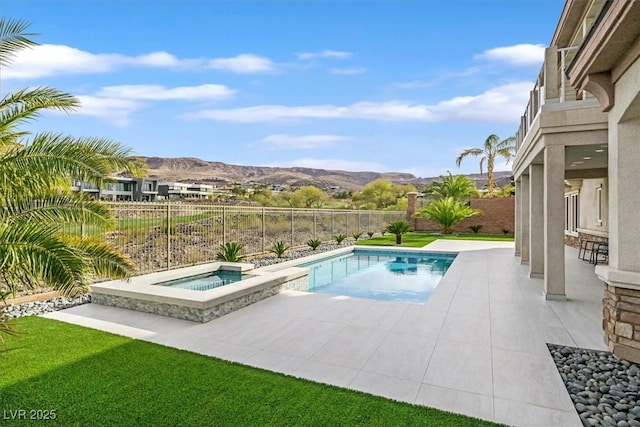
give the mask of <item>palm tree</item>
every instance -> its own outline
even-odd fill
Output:
[[[440,176],[440,180],[431,182],[424,190],[425,194],[434,199],[440,199],[448,197],[453,197],[460,200],[467,201],[472,196],[477,195],[477,190],[475,182],[466,176],[462,175],[453,176],[449,171],[449,176]]]
[[[51,287],[68,296],[85,291],[92,280],[99,277],[112,278],[126,278],[134,272],[134,266],[130,260],[107,243],[104,238],[87,237],[78,232],[80,224],[107,229],[116,223],[108,207],[82,193],[71,191],[71,183],[73,179],[100,185],[111,181],[110,177],[119,172],[141,177],[146,169],[144,163],[130,156],[130,150],[115,142],[100,138],[86,137],[80,138],[47,132],[32,135],[18,127],[34,119],[44,110],[72,111],[80,105],[78,99],[68,94],[46,86],[33,89],[24,89],[5,95],[0,102],[0,300],[16,294],[18,290]],[[25,32],[29,24],[23,21],[7,20],[3,18],[0,22],[0,67],[10,64],[17,51],[36,45]],[[7,324],[0,321],[0,331],[7,328]]]
[[[452,197],[445,198],[433,201],[427,206],[419,210],[414,216],[423,217],[431,220],[440,226],[444,234],[450,234],[454,226],[464,219],[479,213],[479,211],[466,206],[463,202]]]
[[[396,239],[396,244],[402,244],[402,235],[408,232],[412,231],[410,225],[405,221],[395,221],[387,225],[386,230],[390,233],[395,235]]]
[[[501,141],[497,135],[491,134],[485,141],[482,148],[471,148],[463,151],[456,160],[456,164],[459,168],[463,159],[468,156],[482,156],[480,162],[480,173],[483,174],[484,168],[484,164],[486,161],[487,173],[487,182],[488,196],[493,198],[495,185],[493,174],[496,158],[499,156],[505,158],[509,162],[515,151],[515,137],[510,137]]]

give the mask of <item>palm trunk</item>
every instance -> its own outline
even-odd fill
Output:
[[[396,237],[396,244],[398,244],[398,245],[402,243],[402,234],[397,234]]]
[[[487,168],[487,172],[488,180],[487,184],[488,190],[488,197],[494,197],[494,191],[495,185],[493,175],[493,166],[489,164]]]

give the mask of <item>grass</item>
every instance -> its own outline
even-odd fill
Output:
[[[438,236],[438,238],[450,240],[471,240],[494,241],[505,241],[507,242],[514,241],[514,235],[500,235],[482,234],[478,233],[478,234],[467,233],[465,234],[460,234],[442,235]]]
[[[446,235],[421,232],[408,232],[403,235],[401,247],[422,247],[438,239],[457,240],[474,240],[497,241],[514,241],[513,236],[481,234],[456,234]],[[389,234],[364,240],[357,241],[355,245],[388,246],[396,246],[395,241],[395,235]]]
[[[31,410],[55,411],[56,424],[68,426],[135,426],[142,425],[165,426],[183,425],[196,426],[231,426],[244,425],[269,426],[298,425],[337,426],[365,425],[492,426],[497,424],[429,408],[406,404],[354,391],[316,383],[163,346],[39,317],[27,317],[15,321],[22,337],[7,339],[7,351],[0,353],[0,396],[6,425],[17,425],[22,421],[6,421],[6,416],[24,408],[28,417]]]

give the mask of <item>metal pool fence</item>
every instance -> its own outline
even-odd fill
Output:
[[[229,242],[238,242],[244,245],[243,255],[253,255],[269,252],[274,242],[283,241],[289,246],[305,246],[308,240],[315,239],[332,243],[334,235],[343,234],[349,238],[355,233],[361,233],[364,237],[369,232],[379,233],[390,222],[407,219],[405,211],[372,211],[282,208],[269,208],[238,206],[218,206],[171,202],[157,203],[105,202],[113,210],[116,220],[116,228],[109,231],[81,226],[79,231],[85,235],[106,236],[107,240],[132,259],[140,273],[160,271],[214,260],[221,244]]]

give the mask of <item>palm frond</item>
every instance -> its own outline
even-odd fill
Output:
[[[0,224],[0,270],[10,290],[15,293],[19,285],[31,289],[43,286],[51,286],[60,291],[86,285],[85,271],[86,267],[83,261],[58,233],[46,224],[32,222],[21,222],[19,226]]]
[[[19,137],[25,134],[25,132],[16,131],[17,126],[26,122],[36,119],[39,115],[41,110],[56,110],[64,112],[70,112],[80,106],[79,100],[75,97],[69,94],[50,87],[40,87],[32,89],[24,89],[8,94],[0,100],[0,142],[3,146],[9,143],[17,142]]]
[[[124,279],[129,277],[135,272],[135,267],[131,260],[107,243],[103,241],[92,238],[82,238],[67,236],[64,238],[74,249],[78,255],[85,259],[86,263],[89,267],[91,277],[103,277],[115,279]]]
[[[10,19],[3,17],[0,20],[0,66],[5,66],[11,63],[15,57],[17,51],[37,45],[37,43],[28,38],[38,34],[34,33],[27,33],[25,32],[30,25],[27,21]]]
[[[478,148],[470,148],[472,149],[467,149],[462,152],[458,157],[456,160],[456,164],[459,168],[463,159],[469,156],[477,156],[483,154],[483,150]]]
[[[80,193],[60,193],[56,194],[45,194],[41,196],[15,197],[5,200],[0,194],[0,199],[3,203],[4,208],[0,213],[0,219],[8,223],[18,223],[22,221],[36,221],[49,224],[53,227],[61,227],[66,224],[81,223],[109,229],[114,225],[113,215],[107,206],[92,198]]]
[[[10,148],[0,158],[0,183],[11,183],[13,179],[19,179],[20,171],[31,171],[33,185],[50,187],[60,185],[60,178],[74,178],[99,185],[112,181],[111,175],[122,172],[137,176],[145,175],[146,165],[139,159],[130,156],[130,150],[113,141],[100,138],[78,138],[50,133],[43,133],[34,136],[30,144]]]

